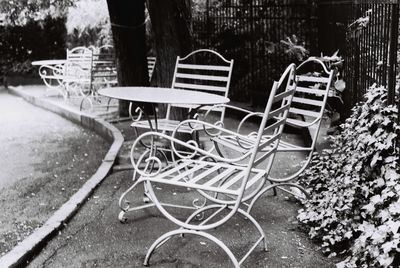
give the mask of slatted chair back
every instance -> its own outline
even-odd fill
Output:
[[[296,72],[296,76],[297,84],[296,91],[287,121],[288,125],[299,128],[304,127],[313,128],[311,137],[312,141],[311,147],[314,148],[316,142],[327,100],[333,77],[333,70],[329,71],[323,62],[317,58],[311,57],[299,65]]]
[[[228,96],[234,61],[225,59],[221,54],[209,49],[201,49],[194,51],[182,58],[178,56],[176,62],[172,84],[172,88],[177,89],[194,90],[206,92],[225,96],[226,98]],[[171,107],[182,107],[191,108],[186,105],[170,105],[167,110],[167,119]],[[220,112],[221,120],[223,120],[225,109],[221,108],[218,112]],[[201,109],[207,109],[210,107],[203,107]]]
[[[90,77],[91,68],[92,64],[93,51],[91,49],[84,47],[76,47],[71,50],[67,49],[67,54],[65,66],[65,76],[73,81],[74,78],[79,81],[79,79],[88,78]]]
[[[156,62],[156,57],[150,56],[147,57],[148,71],[149,77],[149,81],[151,81],[153,74]]]
[[[295,64],[290,64],[286,69],[278,81],[274,82],[265,110],[264,116],[256,138],[261,140],[257,144],[252,143],[251,147],[255,146],[256,154],[257,156],[252,164],[256,166],[268,158],[267,164],[265,166],[268,171],[271,169],[274,157],[269,157],[275,153],[279,145],[279,143],[291,105],[293,96],[296,89],[295,74]],[[248,137],[254,141],[254,138]],[[251,135],[256,135],[255,133]]]
[[[109,45],[105,45],[98,48],[94,48],[92,64],[91,71],[91,82],[90,86],[93,94],[98,90],[104,87],[108,87],[117,85],[117,77],[116,62],[113,47]]]

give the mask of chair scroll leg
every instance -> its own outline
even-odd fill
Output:
[[[177,235],[187,234],[191,234],[201,236],[210,240],[217,244],[221,249],[225,251],[228,256],[231,260],[235,268],[239,268],[240,266],[238,261],[230,249],[221,241],[212,235],[202,231],[189,230],[185,229],[178,229],[166,233],[160,237],[152,244],[147,253],[144,261],[144,265],[147,266],[149,265],[149,261],[152,254],[155,249],[158,248],[160,243],[162,244],[166,242],[171,237]]]
[[[125,200],[125,196],[133,190],[138,184],[142,182],[143,181],[137,180],[134,184],[125,191],[121,196],[119,200],[119,206],[121,210],[118,216],[118,218],[121,223],[125,223],[127,220],[126,216],[125,218],[125,213],[129,211],[130,206],[130,202]]]

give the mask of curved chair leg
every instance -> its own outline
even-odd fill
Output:
[[[248,214],[249,213],[256,202],[264,193],[271,189],[275,190],[276,187],[285,186],[293,187],[297,188],[302,192],[305,194],[307,200],[309,198],[309,194],[308,193],[304,188],[299,185],[295,183],[274,183],[264,188],[255,195],[250,204],[247,210]]]
[[[259,232],[263,241],[264,241],[263,246],[264,251],[268,251],[267,246],[266,237],[265,233],[259,223],[247,212],[242,209],[239,208],[238,211],[240,213],[247,219],[250,220]]]
[[[118,220],[119,219],[121,223],[125,223],[127,220],[126,216],[125,218],[125,213],[129,211],[130,206],[129,204],[130,202],[125,200],[125,196],[135,188],[138,184],[142,182],[141,180],[137,180],[134,184],[125,191],[121,196],[119,200],[119,206],[121,210],[118,216]]]
[[[187,234],[191,234],[201,236],[210,240],[217,244],[221,249],[225,251],[225,252],[231,260],[234,265],[234,267],[239,268],[240,266],[238,261],[232,252],[223,242],[212,235],[202,231],[198,231],[183,229],[178,229],[166,233],[160,237],[152,244],[147,253],[144,261],[144,265],[147,266],[149,265],[149,261],[152,253],[156,249],[162,245],[171,237],[177,235]]]
[[[263,246],[265,251],[267,251],[266,235],[262,228],[259,224],[249,213],[244,210],[239,208],[238,212],[244,216],[244,218],[250,220],[259,232],[261,236],[262,240],[264,240],[264,242]],[[218,208],[223,209],[227,207],[225,206],[218,205],[216,204],[212,204],[199,209],[194,212],[187,218],[186,223],[188,223],[194,219],[198,214],[203,213],[208,210]]]

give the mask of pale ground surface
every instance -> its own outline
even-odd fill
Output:
[[[4,89],[0,89],[0,142],[1,146],[0,155],[0,256],[4,254],[35,229],[43,224],[71,195],[77,191],[80,187],[96,170],[108,148],[109,144],[93,133],[82,128],[55,114],[36,107],[28,103],[21,98],[8,94]]]
[[[152,208],[129,214],[127,224],[121,224],[117,218],[119,211],[118,202],[119,196],[132,184],[132,170],[112,173],[96,190],[91,197],[71,220],[46,246],[27,267],[141,267],[146,250],[158,236],[176,227],[158,213],[156,209]],[[260,223],[267,236],[269,251],[264,253],[259,246],[251,256],[244,262],[243,267],[332,267],[340,260],[324,257],[318,246],[308,239],[306,234],[299,229],[295,218],[297,210],[301,207],[300,203],[293,198],[280,194],[276,197],[269,192],[257,203],[253,210],[253,215]],[[228,258],[215,244],[202,238],[187,235],[183,238],[176,237],[157,250],[150,261],[151,267],[232,267]],[[236,217],[231,221],[217,229],[213,234],[222,239],[233,252],[239,256],[244,254],[258,237],[256,230],[248,221],[240,217]],[[278,155],[273,174],[289,172],[302,161],[302,155]],[[190,202],[193,198],[193,194],[178,189],[159,187],[155,190],[161,198],[167,201],[173,201],[174,197],[184,202]],[[128,197],[133,204],[142,204],[142,192],[140,186]],[[128,122],[115,124],[128,137],[132,137]],[[285,138],[301,143],[301,137],[293,134],[285,134]],[[94,162],[84,163],[87,169],[98,167]],[[232,126],[238,125],[233,118],[228,123]],[[54,187],[61,187],[57,183]]]

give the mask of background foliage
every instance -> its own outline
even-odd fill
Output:
[[[66,27],[68,35],[67,45],[68,49],[77,46],[88,46],[93,45],[97,47],[108,44],[112,44],[112,38],[110,22],[106,0],[80,0],[75,2],[74,6],[68,8],[66,19]]]
[[[18,74],[28,74],[33,72],[31,61],[36,60],[56,58],[65,58],[65,22],[63,18],[55,19],[48,17],[41,21],[29,20],[24,26],[12,25],[0,26],[0,76]]]
[[[307,185],[311,198],[305,202],[305,208],[299,211],[298,219],[308,229],[310,237],[322,242],[323,251],[332,255],[341,254],[350,256],[337,267],[398,267],[400,263],[400,174],[399,166],[400,148],[396,141],[400,134],[400,126],[396,123],[398,114],[395,106],[386,106],[387,94],[386,88],[373,86],[368,89],[365,95],[365,102],[357,105],[353,110],[352,114],[341,127],[341,133],[333,138],[332,149],[324,151],[321,155],[315,156],[310,168],[302,178],[303,183]]]

